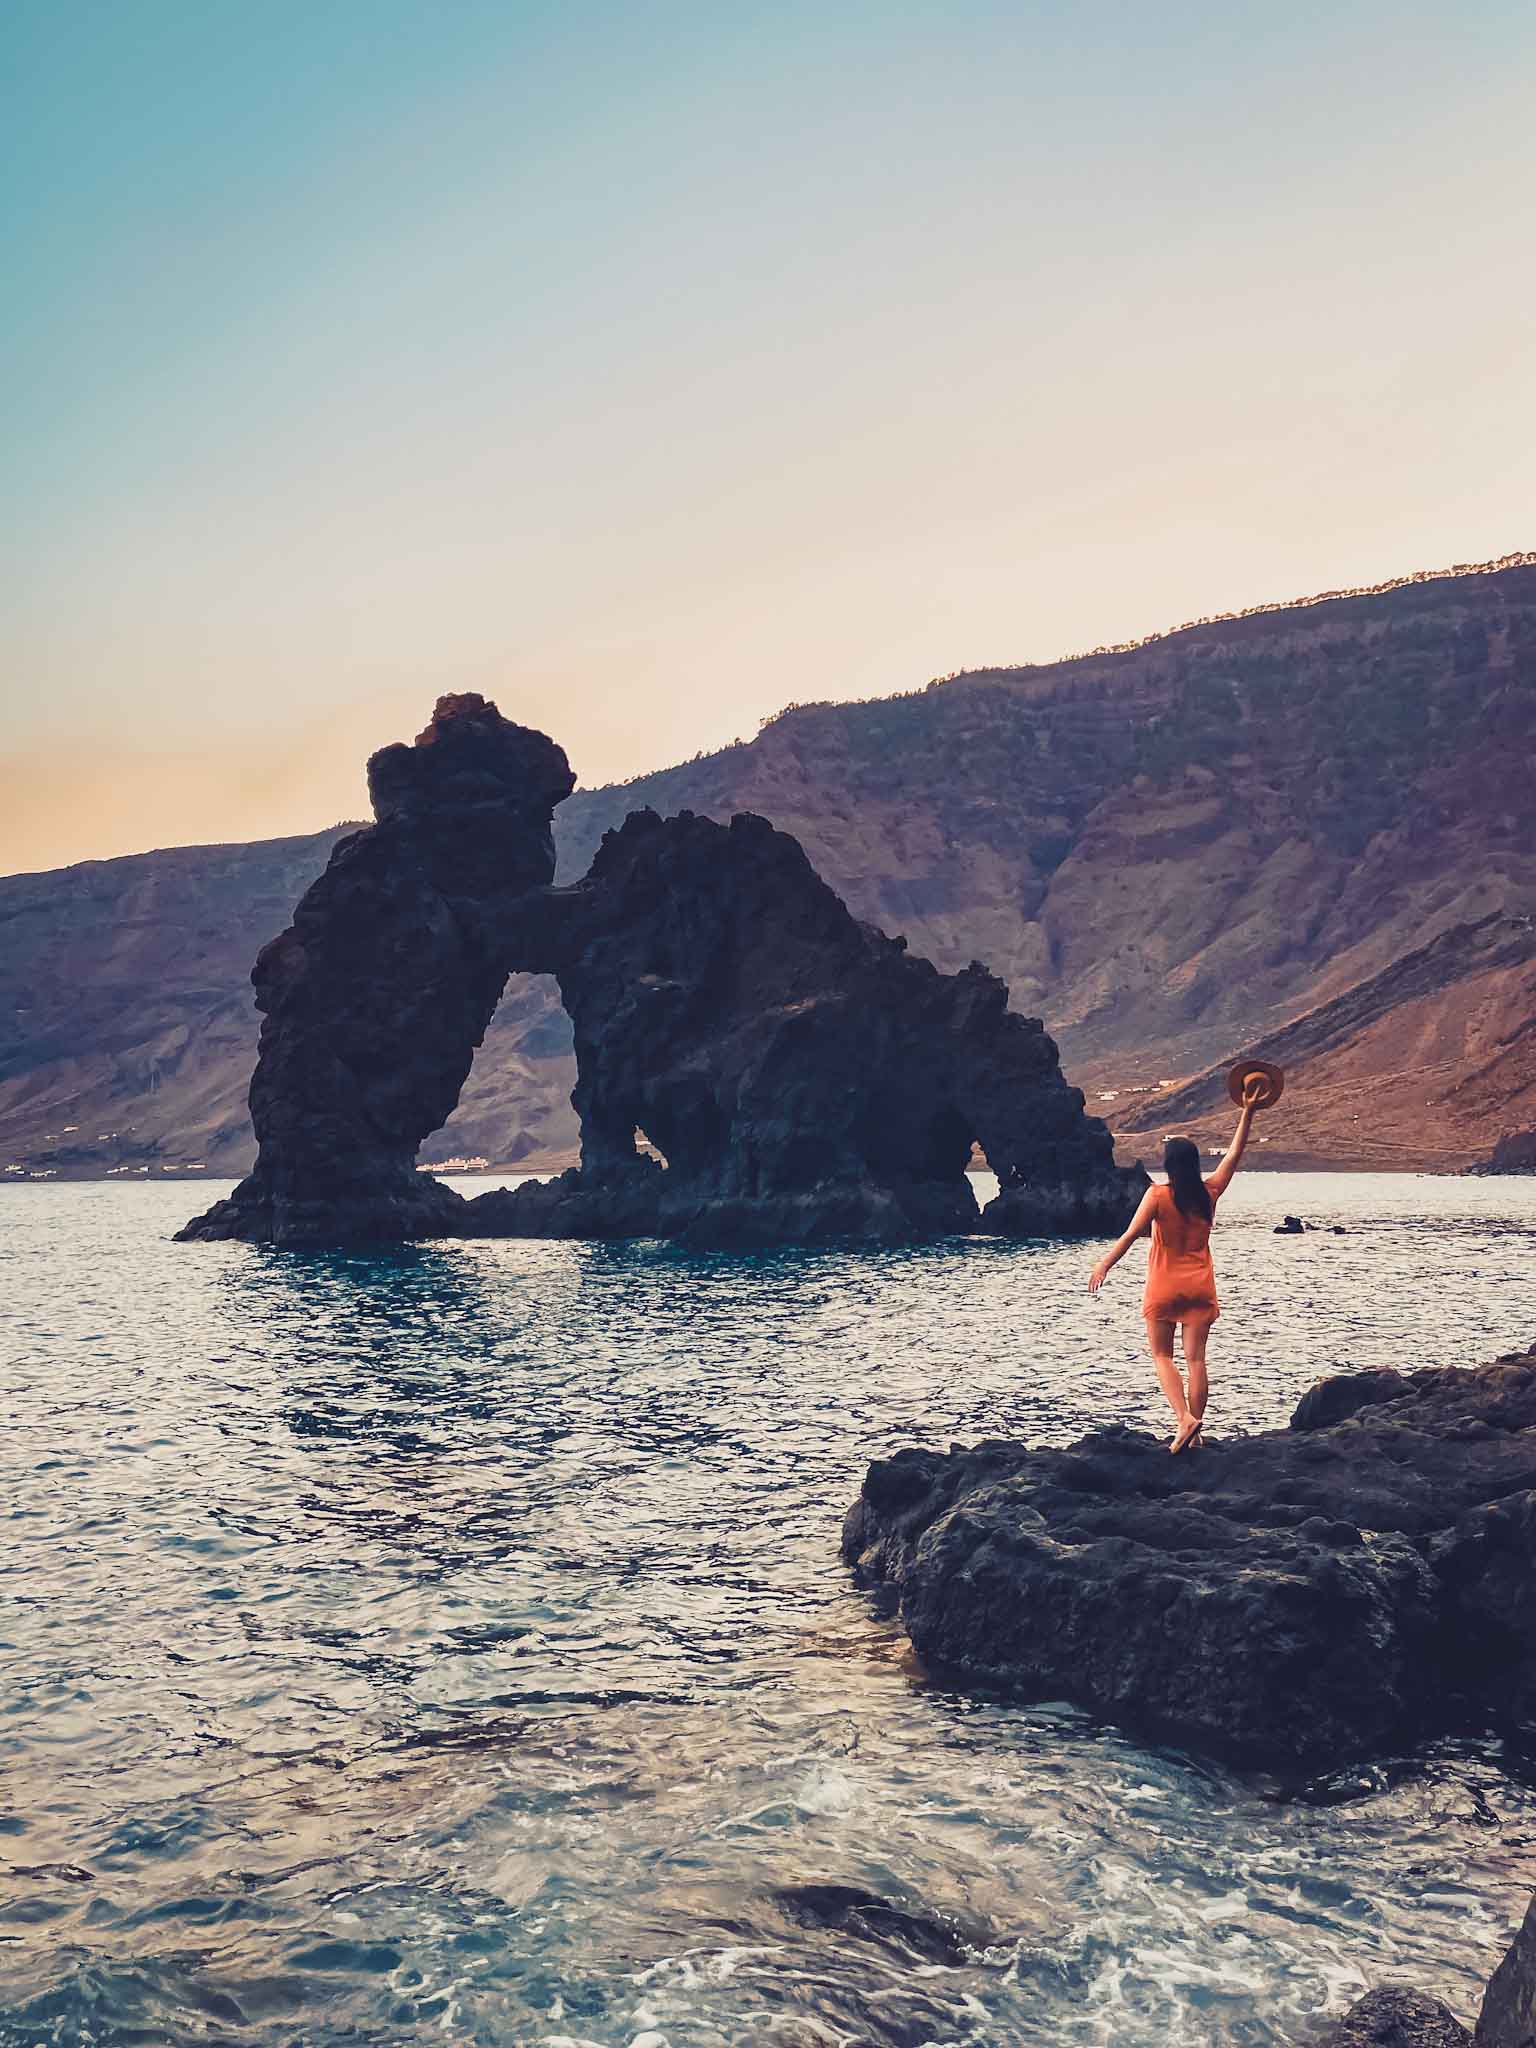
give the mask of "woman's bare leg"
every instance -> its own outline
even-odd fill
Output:
[[[1209,1390],[1206,1350],[1211,1324],[1209,1319],[1185,1320],[1182,1327],[1184,1356],[1188,1375],[1189,1410],[1197,1421],[1203,1420],[1207,1405]]]
[[[1149,1344],[1154,1360],[1160,1386],[1174,1414],[1176,1426],[1175,1444],[1182,1448],[1180,1438],[1192,1433],[1194,1421],[1185,1393],[1184,1385],[1173,1357],[1175,1326],[1172,1321],[1148,1319],[1147,1325]]]

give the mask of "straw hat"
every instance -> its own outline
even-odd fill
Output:
[[[1285,1074],[1281,1068],[1265,1060],[1250,1056],[1241,1059],[1232,1066],[1227,1077],[1228,1092],[1234,1102],[1241,1105],[1243,1101],[1244,1083],[1251,1077],[1260,1078],[1265,1084],[1265,1088],[1258,1098],[1256,1106],[1261,1109],[1270,1107],[1279,1100],[1284,1088]]]

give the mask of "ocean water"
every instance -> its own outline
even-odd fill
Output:
[[[1083,1245],[957,1242],[915,1251],[690,1256],[663,1246],[448,1242],[388,1256],[307,1256],[168,1240],[207,1188],[94,1185],[0,1188],[0,1478],[0,2044],[538,2044],[538,2048],[838,2048],[838,2044],[1295,2044],[1374,1982],[1418,1983],[1468,2015],[1536,1880],[1536,1786],[1491,1745],[1457,1743],[1341,1778],[1326,1801],[1280,1801],[1263,1782],[1137,1741],[1064,1705],[976,1702],[928,1680],[838,1563],[838,1527],[872,1455],[1003,1431],[1060,1443],[1109,1420],[1165,1428],[1138,1321],[1139,1252],[1090,1301]],[[1276,1425],[1319,1372],[1353,1366],[1479,1361],[1536,1341],[1536,1182],[1257,1174],[1237,1181],[1216,1239],[1225,1313],[1213,1337],[1213,1432]],[[1286,1208],[1348,1234],[1271,1235]]]

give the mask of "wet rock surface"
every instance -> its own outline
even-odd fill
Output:
[[[861,1584],[883,1590],[926,1662],[965,1683],[1029,1697],[1069,1699],[1134,1727],[1296,1781],[1455,1727],[1494,1727],[1525,1741],[1536,1726],[1536,1351],[1477,1368],[1347,1376],[1314,1387],[1287,1428],[1170,1457],[1165,1443],[1120,1426],[1056,1451],[997,1441],[941,1452],[913,1449],[873,1463],[844,1527],[843,1552]]]
[[[1536,1903],[1533,1899],[1523,1923],[1487,1986],[1474,2032],[1467,2029],[1441,2002],[1424,1994],[1403,1988],[1383,1987],[1360,1999],[1321,2043],[1319,2048],[1531,2048],[1536,2041]]]
[[[1335,2028],[1327,2034],[1320,2048],[1470,2048],[1474,2037],[1442,2002],[1410,1989],[1386,1988],[1372,1992],[1355,2004]]]
[[[992,1930],[963,1924],[937,1913],[913,1910],[856,1886],[822,1883],[780,1887],[773,1896],[789,1920],[798,1927],[834,1931],[856,1940],[873,1943],[922,1964],[960,1967],[1000,1939]]]
[[[1536,2039],[1536,1899],[1533,1900],[1512,1945],[1494,1973],[1486,1991],[1475,2034],[1476,2048],[1528,2048]]]

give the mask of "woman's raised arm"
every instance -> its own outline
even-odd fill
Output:
[[[1244,1085],[1244,1097],[1233,1139],[1214,1173],[1208,1177],[1207,1184],[1213,1198],[1218,1198],[1225,1192],[1242,1161],[1248,1143],[1253,1120],[1264,1085],[1262,1077],[1250,1077]]]

